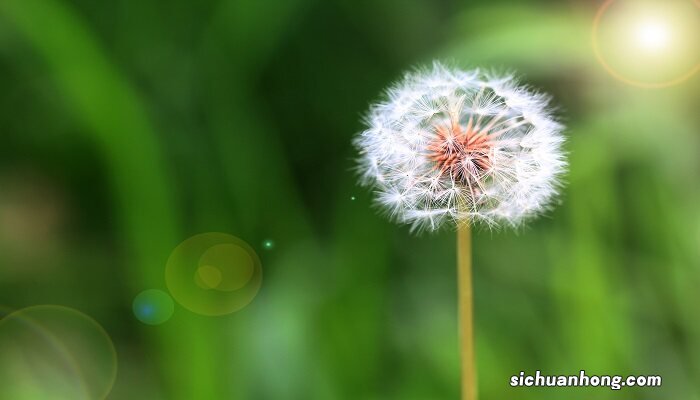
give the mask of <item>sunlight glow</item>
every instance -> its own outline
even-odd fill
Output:
[[[671,38],[670,32],[667,26],[661,22],[657,21],[644,21],[637,26],[635,34],[637,43],[640,48],[650,51],[656,51],[661,50],[667,46]]]
[[[615,78],[630,85],[646,88],[662,88],[679,84],[688,80],[700,71],[700,0],[606,0],[599,9],[593,21],[592,42],[596,58],[606,71]]]

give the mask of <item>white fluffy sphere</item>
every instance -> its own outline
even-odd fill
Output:
[[[497,77],[484,74],[477,70],[463,71],[447,68],[437,62],[432,69],[408,74],[403,80],[388,90],[385,101],[372,106],[366,119],[368,127],[354,141],[360,153],[358,168],[362,183],[375,188],[377,201],[392,218],[417,230],[435,230],[446,224],[482,222],[492,226],[503,224],[516,225],[546,209],[558,192],[560,179],[566,168],[561,124],[550,115],[549,97],[518,85],[512,76]]]

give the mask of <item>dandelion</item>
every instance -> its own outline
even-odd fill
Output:
[[[548,97],[521,86],[510,76],[500,78],[482,74],[478,71],[451,70],[436,63],[432,70],[408,74],[403,81],[389,90],[386,101],[372,107],[367,118],[368,128],[356,138],[355,143],[361,154],[359,165],[363,183],[376,188],[378,204],[395,220],[411,225],[412,229],[434,231],[447,224],[458,225],[466,221],[484,223],[491,226],[510,225],[516,226],[547,208],[559,188],[558,180],[566,166],[561,147],[563,140],[561,133],[562,127],[550,114]]]
[[[448,68],[436,62],[432,68],[408,74],[397,84],[388,90],[384,101],[372,106],[366,120],[367,128],[353,141],[360,154],[358,166],[362,184],[374,188],[378,205],[391,219],[410,226],[412,231],[435,231],[445,226],[456,227],[458,232],[458,253],[463,381],[463,398],[472,400],[476,397],[473,348],[470,225],[480,223],[490,227],[517,226],[549,208],[560,186],[560,178],[566,168],[561,131],[563,127],[551,114],[549,97],[521,85],[511,76],[497,76],[483,73],[478,70],[464,71]]]

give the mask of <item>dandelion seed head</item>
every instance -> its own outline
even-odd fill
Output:
[[[558,192],[561,177],[567,165],[562,147],[564,139],[561,133],[564,127],[551,116],[549,97],[520,85],[511,75],[501,76],[483,73],[478,70],[464,71],[448,68],[436,62],[432,68],[407,74],[402,80],[388,90],[384,100],[372,106],[366,119],[366,129],[356,137],[354,143],[359,152],[358,167],[361,185],[373,187],[376,192],[375,200],[392,219],[410,225],[412,229],[434,231],[446,225],[454,226],[465,221],[480,223],[493,227],[505,225],[517,226],[547,209]]]

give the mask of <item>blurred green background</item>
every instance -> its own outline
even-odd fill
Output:
[[[601,1],[295,0],[176,1],[1,0],[0,17],[0,305],[13,310],[37,304],[60,304],[90,315],[106,329],[116,346],[119,364],[111,399],[388,399],[459,399],[454,232],[416,237],[379,216],[371,206],[371,194],[355,185],[351,139],[362,128],[361,117],[370,103],[406,69],[441,58],[465,67],[483,66],[518,70],[524,81],[553,94],[567,128],[570,174],[558,208],[519,232],[482,230],[476,233],[474,251],[479,387],[482,399],[700,399],[700,155],[700,77],[663,90],[644,90],[616,81],[595,61],[590,42],[591,23]],[[263,260],[264,280],[257,298],[243,310],[223,317],[203,317],[176,305],[172,319],[157,327],[140,323],[131,312],[133,298],[146,289],[165,289],[164,270],[169,253],[182,241],[201,232],[228,232],[250,243]],[[509,377],[519,373],[576,374],[583,368],[590,374],[662,375],[663,387],[614,391],[603,388],[510,388]]]

